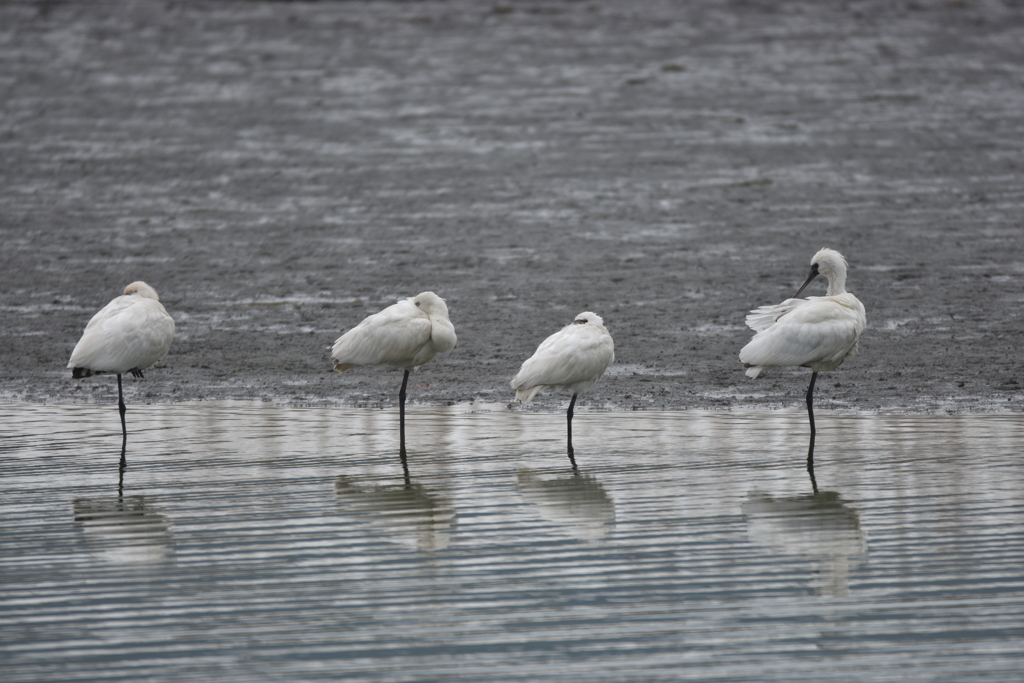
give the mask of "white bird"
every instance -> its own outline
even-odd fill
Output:
[[[123,398],[122,374],[130,372],[135,377],[143,377],[143,371],[158,362],[167,354],[173,338],[175,323],[160,302],[156,291],[146,283],[138,281],[126,286],[123,295],[114,299],[93,316],[73,351],[67,367],[72,369],[72,377],[76,379],[102,374],[117,374],[119,405],[123,436],[122,452],[126,444],[125,405]]]
[[[746,316],[746,324],[757,333],[738,355],[748,377],[755,378],[772,367],[785,366],[801,366],[810,368],[813,374],[805,397],[810,422],[812,449],[807,460],[811,463],[815,430],[812,403],[814,385],[818,372],[834,370],[848,357],[856,353],[860,336],[866,325],[865,309],[861,302],[845,289],[847,264],[843,256],[834,250],[823,248],[812,257],[810,275],[793,297],[779,304],[759,307]],[[828,289],[825,297],[796,298],[819,273],[828,279]]]
[[[433,292],[428,291],[402,300],[368,317],[336,340],[332,348],[333,368],[342,373],[355,366],[383,365],[405,369],[400,395],[400,449],[403,460],[405,456],[405,412],[406,390],[410,371],[427,362],[437,354],[449,351],[455,347],[457,339],[445,301]]]
[[[516,390],[516,396],[525,403],[533,399],[536,394],[547,388],[561,388],[571,393],[572,397],[567,412],[567,440],[569,457],[575,469],[572,441],[572,421],[577,395],[593,388],[614,359],[614,343],[600,316],[592,312],[584,312],[576,316],[572,324],[566,326],[543,341],[532,356],[523,363],[518,373],[511,381],[512,388]]]

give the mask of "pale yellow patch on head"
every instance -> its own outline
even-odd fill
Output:
[[[142,297],[160,301],[157,292],[149,285],[142,281],[137,281],[128,285],[124,290],[123,295],[131,295],[136,294]]]

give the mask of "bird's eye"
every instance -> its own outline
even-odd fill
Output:
[[[419,302],[415,302],[415,305],[418,307],[422,306],[421,305],[421,303]]]

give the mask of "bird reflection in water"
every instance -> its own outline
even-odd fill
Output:
[[[166,517],[153,509],[151,502],[141,495],[123,495],[123,479],[125,467],[125,453],[122,447],[118,489],[117,495],[108,497],[81,497],[72,501],[74,520],[90,553],[97,558],[113,564],[143,564],[163,562],[173,559],[173,537],[171,524]]]
[[[524,468],[517,471],[517,489],[523,500],[532,505],[543,519],[565,529],[578,540],[591,542],[603,539],[615,526],[616,519],[614,502],[596,477],[575,471],[571,476],[543,480],[535,471]]]
[[[452,530],[457,520],[457,515],[449,499],[420,485],[411,482],[406,471],[405,481],[401,484],[373,484],[359,483],[344,475],[338,476],[335,481],[335,491],[339,502],[350,514],[370,527],[381,532],[380,538],[394,543],[426,552],[442,550],[450,544]]]
[[[839,493],[823,490],[814,494],[779,498],[756,492],[749,494],[742,507],[747,523],[748,537],[753,544],[770,551],[786,555],[806,557],[811,563],[815,576],[812,585],[816,594],[837,597],[847,596],[850,570],[858,564],[867,553],[867,543],[859,521],[859,515],[856,509],[843,502]]]

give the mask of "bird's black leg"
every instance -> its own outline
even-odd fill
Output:
[[[400,400],[400,454],[404,465],[406,454],[405,425],[405,409],[407,385],[410,373],[410,370],[405,370],[402,384],[399,396]]]
[[[577,399],[577,394],[573,393],[567,412],[567,450],[569,458],[574,470],[576,469],[576,463],[574,459],[574,451],[572,443],[572,421],[575,403]]]
[[[403,450],[400,455],[400,458],[403,469],[404,486],[408,489],[412,487],[411,480],[406,455]]]
[[[806,402],[810,424],[810,432],[812,437],[816,434],[812,403],[813,392],[817,375],[817,372],[812,372],[810,383],[806,395]]]
[[[807,391],[806,398],[807,409],[810,422],[810,438],[807,459],[807,468],[811,481],[814,493],[818,492],[814,471],[813,456],[816,430],[815,428],[812,404],[813,390],[818,372],[812,372],[811,380]]]
[[[125,442],[122,446],[121,457],[119,467],[119,474],[118,495],[119,499],[123,496],[123,479],[126,466],[126,453]]]
[[[818,491],[814,470],[813,456],[814,450],[815,436],[812,432],[810,436],[809,448],[807,458],[807,470],[809,474],[812,485],[813,492],[817,495]]]
[[[117,373],[117,377],[119,396],[119,400],[118,404],[122,428],[123,438],[122,447],[122,451],[125,451],[127,437],[125,417],[126,411],[126,407],[123,398],[122,375]]]

